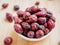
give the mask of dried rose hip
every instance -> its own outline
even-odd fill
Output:
[[[53,16],[50,18],[55,22],[56,22],[56,18]]]
[[[13,18],[12,14],[8,13],[6,13],[6,19],[10,22],[14,21],[13,20]]]
[[[26,12],[23,16],[24,19],[29,19],[29,16],[32,15],[28,12]]]
[[[14,8],[15,11],[19,10],[19,6],[17,5],[15,5]]]
[[[51,30],[55,27],[55,23],[51,20],[50,19],[47,23],[49,29]]]
[[[39,29],[44,30],[45,30],[45,29],[44,25],[39,25]]]
[[[23,28],[27,30],[28,29],[30,29],[30,25],[26,22],[22,22],[21,24]]]
[[[46,23],[46,18],[44,17],[39,17],[38,20],[39,23],[42,24]]]
[[[39,5],[40,3],[38,0],[35,4],[35,5]]]
[[[24,17],[22,16],[26,13],[25,12],[20,10],[20,11],[17,12],[18,17]]]
[[[34,36],[34,32],[33,31],[29,31],[27,35],[29,38],[33,38]]]
[[[49,33],[49,29],[47,28],[46,27],[44,31],[43,29],[45,35]]]
[[[8,7],[8,3],[3,3],[2,6],[3,8],[7,8]]]
[[[37,12],[38,7],[37,6],[33,6],[31,7],[30,8],[30,12],[33,13]]]
[[[36,38],[42,38],[40,37],[44,36],[44,32],[42,30],[38,30],[36,33]]]
[[[45,17],[47,13],[47,10],[44,8],[39,9],[42,11],[37,12],[36,15],[37,16]]]
[[[16,16],[15,15],[14,20],[15,24],[21,24],[19,23],[23,22],[23,20],[19,18]]]
[[[37,23],[32,23],[31,26],[31,30],[35,31],[36,30],[39,28],[39,24]]]
[[[33,15],[32,14],[26,22],[30,23],[31,22],[36,22],[37,20],[37,16]]]
[[[13,40],[12,39],[11,37],[6,37],[4,40],[4,44],[7,45],[11,45]]]
[[[23,30],[21,26],[22,25],[16,24],[14,26],[15,31],[20,34],[24,33],[23,32]]]

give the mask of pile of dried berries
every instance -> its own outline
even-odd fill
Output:
[[[16,32],[25,36],[29,38],[40,38],[48,34],[55,26],[55,18],[51,12],[50,12],[45,8],[40,8],[38,7],[39,3],[40,2],[36,2],[35,5],[36,6],[32,6],[28,8],[27,7],[25,11],[23,11],[21,10],[17,12],[17,16],[14,17],[14,21],[15,23],[14,28]]]
[[[36,2],[35,5],[28,8],[27,7],[25,11],[20,10],[19,9],[19,7],[20,6],[16,5],[14,7],[15,12],[16,10],[17,12],[17,16],[14,16],[13,18],[12,14],[8,13],[6,13],[6,19],[10,22],[12,22],[14,19],[14,28],[16,32],[20,34],[29,38],[40,38],[48,34],[55,26],[55,20],[56,22],[55,18],[52,13],[47,10],[46,8],[42,8],[38,7],[39,3],[40,2]],[[6,37],[4,41],[5,45],[10,45],[12,42],[12,38],[11,37],[7,37],[7,39]],[[6,3],[5,2],[2,6],[3,8],[7,8],[8,4]],[[17,10],[19,10],[18,12]]]

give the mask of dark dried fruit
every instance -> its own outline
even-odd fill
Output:
[[[28,29],[30,29],[30,25],[26,22],[22,22],[21,24],[23,28],[27,30]]]
[[[53,16],[50,18],[55,22],[56,22],[56,18]]]
[[[35,5],[39,5],[40,3],[38,0],[35,4]]]
[[[23,32],[23,30],[21,26],[22,25],[16,24],[14,26],[15,31],[20,34],[24,33]]]
[[[44,17],[39,17],[38,20],[39,23],[42,24],[46,23],[46,18]]]
[[[45,17],[47,13],[46,11],[48,11],[44,8],[39,9],[42,11],[37,12],[36,15],[37,16]]]
[[[43,37],[44,36],[44,32],[42,30],[38,30],[36,33],[36,37],[39,38]]]
[[[8,13],[6,13],[6,19],[10,22],[14,21],[13,20],[13,18],[12,14]]]
[[[33,15],[32,14],[26,22],[31,23],[32,22],[36,22],[37,20],[37,16]]]
[[[18,17],[24,17],[22,16],[26,13],[25,12],[20,10],[20,11],[17,12]]]
[[[34,32],[33,31],[29,31],[27,35],[29,38],[33,38],[34,36]]]
[[[39,28],[39,24],[37,23],[32,23],[31,26],[31,30],[35,31]]]
[[[27,20],[27,18],[28,20],[30,15],[32,15],[28,12],[26,12],[23,16],[23,18]]]
[[[49,29],[47,28],[46,27],[44,31],[43,29],[45,35],[49,33]]]
[[[30,12],[32,13],[36,13],[38,8],[37,6],[33,6],[31,7],[30,8]]]
[[[11,37],[6,37],[4,40],[4,44],[7,45],[11,45],[13,40],[12,39]]]
[[[23,20],[19,18],[16,16],[15,15],[14,20],[15,24],[21,24],[19,23],[23,22]]]
[[[15,11],[19,10],[19,6],[17,5],[15,5],[14,8]]]
[[[49,29],[51,30],[55,27],[55,23],[51,20],[50,19],[47,23]]]
[[[3,3],[2,6],[3,8],[7,8],[8,7],[8,3]]]

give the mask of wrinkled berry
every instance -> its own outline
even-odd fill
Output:
[[[36,30],[38,29],[39,25],[38,23],[32,23],[31,26],[31,30],[35,31]]]
[[[55,22],[56,22],[56,18],[53,16],[50,18]]]
[[[17,5],[15,5],[14,8],[15,11],[19,10],[19,6]]]
[[[51,30],[55,27],[55,23],[51,20],[50,19],[47,23],[49,29]]]
[[[33,38],[34,36],[34,32],[33,31],[29,31],[27,35],[29,38]]]
[[[14,26],[15,31],[20,34],[23,33],[23,30],[21,26],[22,25],[16,24]]]
[[[8,3],[3,3],[2,6],[3,8],[7,8],[8,7]]]
[[[38,0],[35,4],[35,5],[39,5],[40,4]]]
[[[44,36],[44,32],[42,30],[38,30],[36,33],[36,37],[38,38],[42,38],[40,37]]]
[[[44,31],[43,29],[45,35],[49,33],[49,29],[47,28],[46,27]]]
[[[45,30],[45,29],[44,25],[39,25],[39,29],[44,30]]]
[[[37,8],[39,8],[37,6],[34,6],[30,7],[31,12],[30,10],[30,12],[33,13],[37,12]]]
[[[29,19],[29,16],[32,15],[28,12],[26,12],[23,16],[24,19]]]
[[[25,12],[20,10],[20,11],[17,12],[18,17],[24,17],[22,16],[26,13]]]
[[[42,24],[46,23],[46,18],[44,17],[39,17],[38,20],[39,23]]]
[[[37,16],[45,17],[47,13],[45,8],[41,8],[40,10],[42,11],[37,12],[36,15]]]
[[[11,45],[13,40],[12,39],[11,37],[6,37],[4,40],[4,44],[7,45]]]
[[[10,22],[14,21],[13,20],[13,18],[12,14],[8,13],[6,13],[6,19]]]
[[[15,24],[19,24],[24,21],[22,20],[16,16],[15,15],[14,20]]]
[[[27,30],[28,29],[30,29],[30,25],[26,22],[22,22],[21,24],[23,28]]]
[[[47,12],[47,15],[46,15],[49,19],[53,14],[51,12]]]
[[[33,15],[32,14],[26,22],[30,23],[31,22],[36,22],[37,20],[37,16]]]

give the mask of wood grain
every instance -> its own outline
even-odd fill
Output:
[[[60,0],[55,0],[51,1],[47,0],[0,0],[0,40],[0,45],[4,45],[4,42],[3,41],[5,37],[10,36],[13,38],[13,41],[12,45],[58,45],[58,43],[60,40]],[[8,23],[10,22],[6,21],[5,16],[6,12],[9,12],[13,14],[14,17],[16,14],[16,13],[13,9],[14,4],[15,5],[19,5],[21,10],[23,10],[30,6],[35,5],[33,4],[37,1],[41,1],[40,2],[41,5],[38,7],[45,7],[49,10],[53,12],[53,13],[56,18],[56,26],[54,30],[53,28],[54,31],[51,35],[44,39],[40,41],[34,42],[27,41],[19,37],[15,32],[13,28],[13,24],[14,25],[12,21],[12,23]],[[1,5],[4,3],[9,3],[9,5],[7,9],[1,9],[2,8]]]

